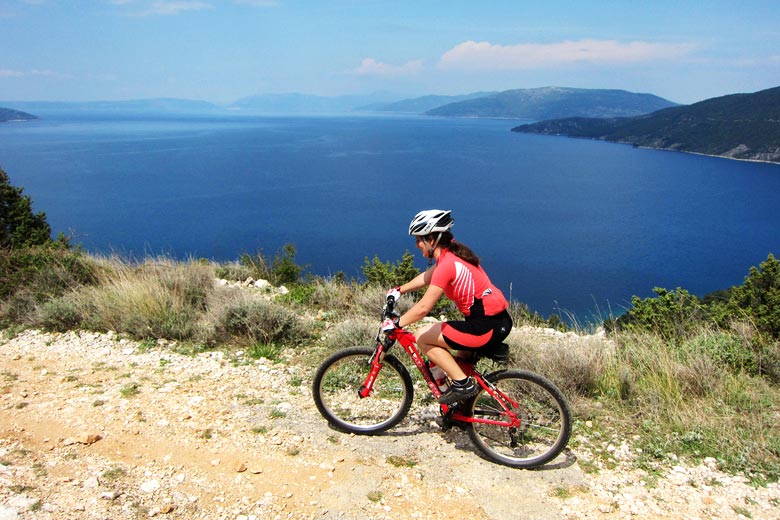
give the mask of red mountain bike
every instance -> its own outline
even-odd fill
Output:
[[[520,468],[535,468],[553,460],[566,447],[571,431],[571,414],[566,399],[552,382],[535,373],[517,369],[500,369],[483,375],[475,367],[480,358],[495,358],[495,350],[484,346],[469,358],[455,358],[466,374],[473,376],[482,389],[477,395],[454,405],[439,405],[445,428],[457,423],[465,428],[475,446],[490,460],[508,466]],[[313,398],[320,413],[335,429],[356,434],[374,434],[386,431],[402,421],[411,407],[415,385],[405,365],[388,350],[398,341],[414,363],[435,399],[443,394],[417,348],[415,336],[409,331],[397,329],[386,334],[384,338],[380,327],[375,347],[351,347],[332,353],[317,369],[313,383]],[[394,299],[389,296],[382,318],[397,316]]]

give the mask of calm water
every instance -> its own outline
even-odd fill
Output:
[[[512,121],[390,117],[321,117],[317,118],[203,118],[145,120],[47,119],[34,122],[0,124],[0,165],[33,200],[36,211],[44,211],[55,232],[70,233],[91,252],[117,251],[129,255],[164,254],[234,260],[243,252],[262,250],[269,255],[289,241],[297,245],[299,263],[309,264],[311,273],[326,275],[339,271],[358,278],[366,256],[395,261],[415,244],[406,234],[409,219],[421,208],[452,208],[456,220],[455,237],[477,250],[493,280],[507,293],[545,315],[557,309],[575,313],[580,320],[624,311],[632,295],[651,296],[653,287],[683,287],[699,295],[741,283],[751,265],[758,265],[769,253],[780,254],[780,166],[749,163],[582,140],[511,133]]]

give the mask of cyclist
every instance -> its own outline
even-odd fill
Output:
[[[427,287],[423,297],[401,316],[394,320],[386,319],[382,326],[385,331],[408,326],[427,316],[441,297],[446,295],[464,316],[464,320],[435,323],[427,326],[417,333],[417,344],[421,351],[447,374],[452,381],[452,385],[439,399],[440,404],[450,404],[469,398],[478,393],[479,387],[473,378],[467,376],[456,362],[449,350],[470,351],[487,346],[500,344],[508,335],[512,327],[512,319],[507,311],[508,303],[501,291],[494,286],[480,265],[480,260],[469,247],[455,241],[450,230],[454,223],[451,212],[433,209],[419,212],[410,223],[409,234],[415,237],[417,247],[423,256],[429,260],[429,268],[405,284],[389,290],[388,295],[398,299],[402,294]]]

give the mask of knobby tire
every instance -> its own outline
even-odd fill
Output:
[[[369,361],[375,350],[372,346],[349,348],[335,352],[322,362],[315,374],[312,387],[313,398],[320,413],[332,426],[341,431],[358,434],[373,434],[382,432],[398,424],[406,415],[411,407],[413,396],[413,382],[407,369],[392,353],[385,356],[382,369],[378,373],[371,396],[360,399],[358,392],[365,381],[371,367]]]
[[[530,371],[511,369],[488,374],[485,378],[519,404],[512,410],[521,420],[519,427],[513,428],[475,422],[467,423],[467,429],[472,442],[490,460],[507,466],[519,468],[534,468],[545,464],[556,458],[567,445],[571,432],[571,414],[567,401],[555,385],[545,378]],[[506,420],[506,413],[484,389],[464,406],[473,417],[494,420]]]

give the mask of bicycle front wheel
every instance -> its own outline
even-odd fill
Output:
[[[382,432],[398,424],[407,414],[411,406],[413,395],[413,383],[407,369],[395,356],[389,354],[385,356],[382,367],[373,385],[373,391],[367,398],[361,398],[358,393],[370,370],[370,359],[376,350],[371,347],[352,347],[334,353],[323,362],[315,373],[312,390],[313,397],[318,410],[331,425],[342,431],[358,434],[370,434]]]
[[[549,462],[559,455],[568,442],[571,432],[571,413],[567,402],[557,387],[544,377],[528,371],[509,369],[487,375],[486,379],[491,382],[515,404],[504,403],[519,419],[519,425],[508,426],[509,416],[500,403],[483,389],[477,396],[466,404],[474,420],[484,420],[489,422],[469,422],[467,428],[472,441],[489,459],[504,465],[520,468],[534,468]],[[491,422],[505,422],[502,426]]]

